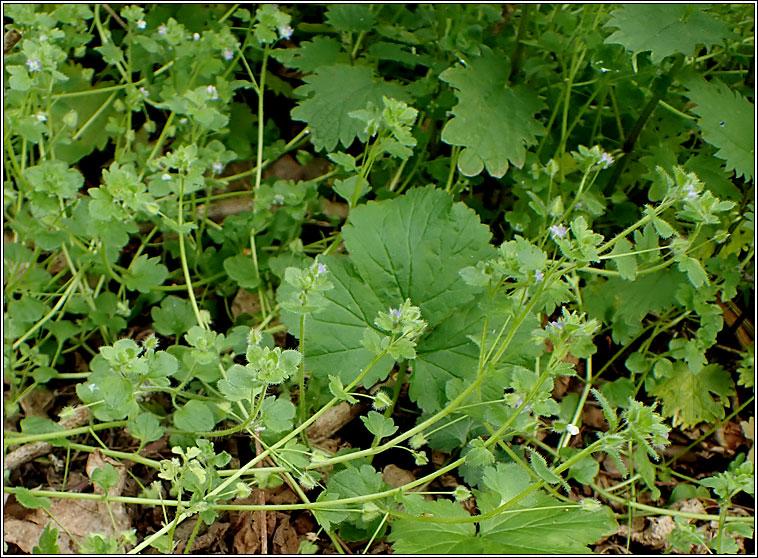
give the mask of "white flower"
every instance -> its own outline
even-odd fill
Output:
[[[146,22],[142,19],[141,19],[136,22],[137,28],[142,30],[146,28]]]
[[[166,25],[163,25],[163,24],[158,27],[158,33],[161,35],[166,35],[167,31],[167,29]]]
[[[169,173],[164,173],[161,177],[162,180],[165,181],[171,180],[172,177],[171,176]]]
[[[572,424],[568,424],[566,428],[566,431],[572,436],[579,434],[579,429],[576,425]]]
[[[214,162],[212,166],[212,167],[216,174],[217,174],[223,171],[224,167],[224,165],[220,162]]]
[[[200,34],[197,32],[196,31],[193,35],[193,40],[197,41],[200,40]]]
[[[35,72],[40,70],[41,68],[41,64],[39,60],[35,58],[31,58],[27,60],[26,64],[28,67],[30,72]]]
[[[234,53],[231,49],[227,48],[225,48],[222,53],[223,58],[228,61],[229,61],[234,57]]]
[[[282,39],[289,39],[291,36],[293,32],[293,28],[288,25],[283,25],[278,28],[279,34]]]
[[[47,120],[47,115],[43,112],[39,112],[35,114],[35,118],[40,122],[46,122]]]
[[[218,98],[218,92],[215,86],[210,84],[207,88],[207,92],[211,100],[217,100]]]

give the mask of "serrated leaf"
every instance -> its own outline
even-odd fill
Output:
[[[562,509],[559,501],[542,493],[537,493],[530,498],[527,509],[519,511],[526,504],[520,503],[508,512],[480,522],[479,533],[472,522],[436,523],[427,518],[466,519],[469,515],[459,503],[448,501],[426,501],[417,495],[409,495],[402,499],[408,513],[425,517],[423,522],[403,517],[392,521],[392,530],[388,538],[393,544],[393,552],[400,554],[489,554],[512,555],[535,554],[582,554],[590,552],[587,546],[614,532],[617,527],[611,510],[604,506],[597,512],[582,511],[573,505]],[[484,514],[502,503],[501,495],[491,490],[484,492],[476,491],[478,507]]]
[[[447,193],[431,188],[413,190],[394,200],[370,203],[353,209],[350,224],[343,228],[343,237],[351,256],[331,256],[323,260],[330,270],[330,280],[335,287],[324,294],[332,304],[308,318],[308,350],[306,356],[306,369],[323,378],[338,371],[343,384],[349,384],[374,355],[363,343],[366,328],[378,331],[374,321],[379,311],[385,312],[408,298],[421,308],[422,317],[431,327],[473,299],[473,294],[458,273],[458,269],[491,255],[493,249],[489,244],[490,234],[471,210],[462,204],[453,204]],[[383,357],[362,383],[368,386],[385,377],[392,365],[391,357]],[[282,312],[282,320],[292,333],[299,331],[299,319],[294,313]],[[416,380],[413,374],[411,382],[421,381],[413,394],[431,390],[426,380]],[[444,384],[435,386],[429,404],[436,405],[439,391],[444,392]],[[435,343],[435,349],[450,349],[440,337]],[[471,344],[465,337],[455,341],[454,347]],[[417,353],[423,350],[423,337],[417,348]]]
[[[295,90],[294,94],[306,98],[291,111],[292,119],[306,122],[311,130],[310,138],[317,152],[325,148],[332,152],[339,142],[345,147],[349,147],[357,137],[365,142],[367,135],[364,130],[365,123],[348,115],[353,111],[366,108],[369,102],[373,102],[375,106],[383,106],[382,97],[394,98],[408,102],[409,98],[402,87],[376,78],[372,69],[365,66],[352,66],[340,64],[321,66],[311,75],[304,78],[305,84]]]
[[[737,177],[743,176],[752,181],[754,177],[755,149],[754,105],[738,92],[731,89],[721,81],[714,79],[708,82],[698,75],[682,81],[689,91],[689,97],[696,105],[691,111],[700,117],[698,124],[705,140],[717,149],[716,157],[725,161],[727,170],[734,170]]]
[[[707,365],[695,375],[683,361],[674,361],[672,370],[672,374],[661,383],[649,390],[650,394],[660,398],[662,405],[662,414],[666,417],[673,417],[673,427],[681,425],[687,428],[694,426],[700,422],[713,423],[725,417],[725,408],[730,405],[729,397],[734,394],[734,385],[729,373],[717,364]],[[714,395],[719,396],[718,400],[714,399]]]
[[[288,67],[295,68],[304,73],[310,73],[323,66],[332,65],[339,62],[348,62],[348,55],[342,51],[340,43],[332,37],[316,36],[310,41],[303,42],[296,48],[278,49],[272,50],[272,56]]]
[[[381,473],[377,471],[370,465],[363,465],[359,467],[350,467],[330,476],[327,482],[327,490],[319,496],[318,501],[334,499],[350,498],[372,494],[385,490],[389,487],[384,481]],[[338,512],[330,512],[313,510],[321,525],[327,528],[331,525],[342,521],[346,519],[351,523],[358,525],[366,525],[360,518],[360,514],[351,513],[342,515]]]
[[[151,308],[151,316],[153,320],[153,327],[158,333],[164,336],[177,335],[181,335],[185,333],[197,322],[190,302],[175,296],[171,295],[162,300],[160,306]]]
[[[547,462],[545,460],[537,451],[531,450],[529,458],[533,470],[541,479],[550,484],[560,484],[565,489],[567,493],[570,493],[570,488],[563,478],[556,474],[548,468]]]
[[[620,44],[635,54],[650,50],[652,63],[657,64],[665,57],[677,53],[682,53],[691,57],[697,45],[703,45],[707,47],[719,44],[726,38],[734,35],[724,23],[705,13],[700,7],[690,4],[625,4],[612,12],[606,27],[617,27],[616,31],[606,38],[605,44]]]
[[[346,401],[351,404],[359,403],[357,399],[345,391],[344,387],[342,383],[338,377],[329,374],[329,389],[333,396],[341,400]]]
[[[486,167],[489,175],[500,178],[508,171],[509,162],[519,168],[523,166],[526,155],[526,147],[536,144],[536,135],[545,133],[542,126],[533,116],[543,108],[543,104],[534,92],[522,86],[506,87],[510,71],[510,65],[508,57],[485,50],[481,56],[467,59],[464,66],[458,65],[443,71],[439,78],[455,89],[458,103],[452,110],[454,117],[445,124],[441,137],[445,143],[465,148],[459,153],[458,166],[460,172],[466,176],[476,176]]]
[[[327,9],[326,14],[328,23],[340,31],[356,32],[369,31],[373,30],[376,18],[371,10],[371,5],[365,4],[331,4]]]

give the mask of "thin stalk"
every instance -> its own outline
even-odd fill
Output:
[[[269,48],[266,44],[264,48],[258,95],[258,130],[257,145],[256,172],[255,191],[259,191],[262,175],[263,149],[263,134],[265,121],[264,118],[264,99],[265,83],[267,62],[269,54]]]

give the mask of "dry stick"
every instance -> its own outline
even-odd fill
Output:
[[[52,449],[52,443],[43,441],[38,441],[25,444],[8,453],[4,460],[4,469],[9,471],[48,452]],[[62,426],[67,430],[82,426],[89,423],[90,417],[89,407],[78,407],[73,416],[69,418],[62,419],[57,423]]]
[[[261,539],[261,554],[263,555],[268,554],[267,535],[267,511],[264,509],[260,510],[261,518],[261,531],[260,535]],[[260,442],[257,436],[253,437],[257,456],[261,454],[263,450]],[[265,505],[265,493],[263,489],[259,488],[259,505]],[[261,460],[257,465],[257,467],[262,467],[265,460]]]

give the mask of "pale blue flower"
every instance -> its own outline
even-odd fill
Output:
[[[166,35],[167,31],[167,29],[166,25],[163,25],[163,24],[158,27],[158,33],[161,35]]]
[[[279,34],[282,39],[289,39],[291,36],[293,32],[293,28],[288,25],[283,25],[278,28]]]
[[[604,152],[602,155],[598,164],[602,165],[604,169],[608,168],[613,164],[614,160],[612,156],[608,153]]]
[[[393,309],[395,308],[391,309],[390,308],[390,313],[396,321],[400,320],[402,315],[401,311],[398,309]]]
[[[319,276],[327,272],[327,266],[319,262],[316,267],[316,269],[315,276]]]
[[[222,51],[222,55],[225,60],[229,61],[234,57],[234,53],[231,49],[227,48],[226,48]]]
[[[143,20],[141,19],[136,22],[138,29],[143,30],[146,28],[146,22]]]
[[[196,41],[200,40],[201,37],[199,33],[198,32],[194,32],[196,33],[193,33],[193,40]]]
[[[222,172],[224,168],[224,167],[223,163],[217,161],[213,163],[212,167],[215,173],[217,174]]]
[[[538,270],[535,273],[535,281],[538,282],[542,282],[544,278],[544,274],[542,271]]]
[[[39,60],[35,58],[31,58],[27,60],[26,64],[28,67],[30,72],[35,72],[40,70],[41,68],[41,64]]]
[[[143,86],[139,88],[139,91],[146,97],[150,96],[149,95],[149,91]]]
[[[207,88],[208,95],[211,100],[217,100],[218,98],[218,92],[215,86],[210,84]]]
[[[565,237],[567,232],[567,228],[562,224],[558,224],[550,227],[551,234],[555,237],[561,238]]]
[[[275,194],[273,198],[274,202],[278,205],[282,205],[284,202],[285,201],[284,198],[281,194]]]

